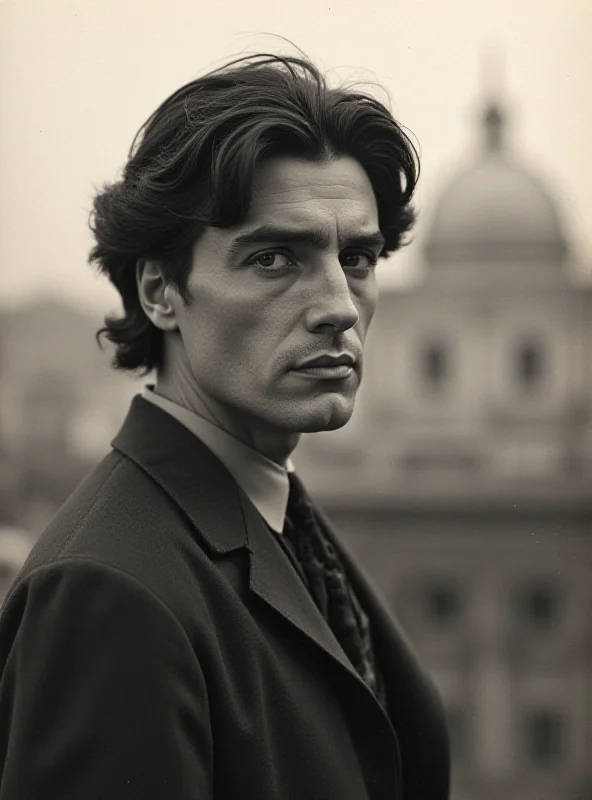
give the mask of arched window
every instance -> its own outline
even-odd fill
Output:
[[[523,342],[518,346],[516,354],[516,376],[519,383],[522,387],[530,390],[536,388],[542,381],[544,375],[545,367],[544,350],[541,342],[534,340],[528,340]]]
[[[467,600],[465,589],[457,576],[450,574],[426,574],[424,575],[410,575],[397,586],[393,601],[397,613],[409,629],[417,631],[419,636],[449,636],[461,632],[463,626]]]
[[[551,766],[559,762],[564,750],[564,729],[563,720],[557,711],[545,708],[539,708],[531,711],[524,716],[524,734],[526,754],[531,764],[542,767]]]
[[[421,374],[423,383],[432,391],[438,391],[442,389],[448,381],[450,373],[450,355],[448,349],[444,343],[435,341],[425,344],[421,353]]]
[[[554,629],[560,623],[561,601],[560,588],[549,580],[541,579],[527,581],[517,589],[517,608],[522,623],[533,632],[542,632]]]
[[[423,611],[426,619],[432,627],[441,628],[449,627],[457,622],[462,612],[462,601],[460,588],[456,580],[442,577],[433,577],[425,582],[422,588]]]

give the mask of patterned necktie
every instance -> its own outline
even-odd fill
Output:
[[[354,593],[337,552],[325,532],[323,524],[316,513],[312,502],[298,477],[293,473],[288,473],[290,488],[285,524],[283,532],[302,568],[311,595],[355,669],[382,703],[384,699],[383,689],[378,672],[373,651],[368,618]]]

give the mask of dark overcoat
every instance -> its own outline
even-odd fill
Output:
[[[335,540],[360,600],[369,615],[388,696],[388,716],[353,669],[272,532],[221,462],[175,419],[140,397],[136,397],[112,450],[68,500],[36,544],[6,599],[0,619],[0,800],[426,800],[444,800],[448,797],[449,755],[441,702],[402,634],[350,554]]]

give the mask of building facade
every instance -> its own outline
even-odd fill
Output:
[[[544,184],[516,158],[505,142],[502,109],[492,104],[483,115],[481,150],[476,158],[456,175],[443,191],[422,248],[423,280],[405,289],[384,291],[368,342],[363,384],[351,423],[340,431],[305,436],[294,459],[315,497],[323,504],[367,569],[433,675],[445,701],[453,745],[455,800],[499,800],[518,796],[540,800],[589,800],[592,782],[592,291],[575,279],[570,248],[557,204]]]

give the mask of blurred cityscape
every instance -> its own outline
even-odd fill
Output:
[[[352,420],[342,431],[304,436],[294,459],[308,486],[358,556],[434,676],[446,705],[453,746],[455,800],[591,800],[592,788],[592,286],[578,280],[562,214],[551,188],[519,160],[505,140],[504,107],[492,104],[484,110],[479,128],[466,135],[482,137],[481,153],[452,177],[432,210],[429,232],[414,255],[422,264],[421,280],[405,288],[384,290],[368,342],[364,381]],[[93,340],[101,321],[54,301],[40,301],[0,315],[0,598],[52,514],[88,470],[107,451],[133,396],[143,383],[115,373]]]

